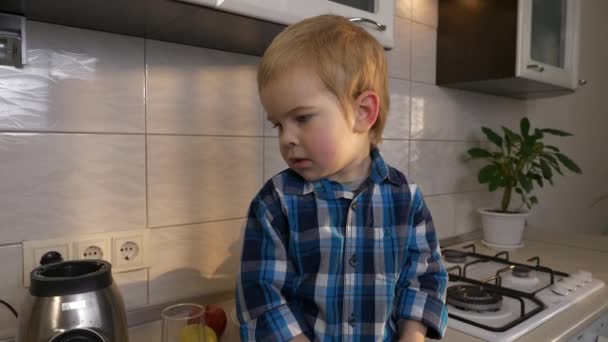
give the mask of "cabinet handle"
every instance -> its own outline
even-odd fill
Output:
[[[544,67],[536,64],[531,64],[526,66],[528,67],[526,68],[531,69],[535,69],[539,72],[543,72],[544,71]]]
[[[579,79],[578,82],[578,84],[583,86],[587,84],[587,80],[583,79]]]
[[[354,18],[350,18],[349,21],[355,23],[361,22],[370,23],[376,26],[377,29],[381,31],[385,31],[386,29],[386,25],[382,24],[370,19],[361,17],[356,17]]]

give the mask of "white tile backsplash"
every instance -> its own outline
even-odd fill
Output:
[[[126,229],[140,229],[145,226],[145,192],[145,137],[140,135],[80,134],[12,133],[0,133],[0,158],[2,165],[0,172],[0,214],[2,220],[0,227],[0,244],[19,243],[24,240],[36,240],[63,236],[67,234],[83,234]]]
[[[259,58],[232,53],[149,40],[146,45],[147,81],[147,128],[149,133],[262,136],[263,132],[262,122],[263,116],[257,92],[256,69]]]
[[[438,0],[412,0],[411,8],[412,6],[412,19],[416,22],[422,23],[430,26],[436,29],[438,21]]]
[[[388,164],[402,172],[407,176],[408,175],[409,161],[409,146],[410,142],[407,140],[383,140],[379,148],[385,160]]]
[[[282,171],[288,167],[288,166],[283,159],[280,153],[279,144],[279,138],[265,138],[264,141],[264,183],[271,178],[276,174]]]
[[[436,29],[413,21],[411,25],[412,48],[411,63],[411,80],[432,84],[436,84],[436,51],[437,33]]]
[[[411,82],[392,78],[388,81],[390,100],[390,109],[388,113],[383,136],[384,138],[401,139],[408,139],[410,134],[410,101],[411,103],[410,88]]]
[[[411,58],[411,41],[412,37],[411,28],[411,21],[396,16],[394,24],[395,26],[394,39],[395,45],[392,50],[386,52],[388,67],[389,77],[402,79],[406,80],[410,80]]]
[[[263,171],[262,167],[263,147],[263,138],[232,137],[178,136],[154,136],[148,137],[148,226],[155,227],[220,220],[244,217],[249,203],[262,185]]]
[[[141,269],[132,271],[119,273],[113,272],[113,277],[118,287],[124,302],[126,310],[130,310],[146,306],[148,303],[148,269]]]
[[[150,304],[156,304],[187,297],[212,293],[219,290],[234,288],[242,250],[242,239],[245,219],[226,221],[174,227],[153,229],[150,234],[151,249],[158,252],[151,255],[150,281]]]
[[[482,190],[484,187],[477,182],[477,172],[481,164],[479,161],[473,161],[465,162],[466,150],[479,145],[474,143],[460,142],[428,141],[412,141],[410,148],[410,174],[413,181],[420,185],[423,194],[430,195]]]
[[[397,0],[395,1],[396,11],[396,16],[399,17],[407,19],[411,19],[412,17],[412,1],[414,0]]]
[[[21,245],[0,246],[0,260],[3,260],[0,269],[0,274],[2,274],[2,279],[0,282],[0,299],[9,303],[19,314],[21,311],[21,305],[26,294],[26,289],[22,288],[23,283],[22,258],[22,249]],[[0,338],[14,336],[17,328],[17,318],[6,308],[0,304]]]
[[[144,39],[31,21],[27,23],[27,63],[23,69],[0,66],[0,130],[25,131],[98,132],[129,133],[144,133]]]

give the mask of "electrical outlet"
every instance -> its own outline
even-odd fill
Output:
[[[113,256],[114,264],[113,262],[114,269],[118,272],[127,271],[147,267],[147,254],[145,250],[147,238],[147,235],[145,231],[133,231],[129,232],[113,233],[112,244]]]
[[[30,274],[33,269],[39,266],[41,257],[48,252],[55,251],[61,254],[64,260],[71,260],[71,256],[70,241],[66,239],[53,239],[51,240],[25,241],[23,243],[23,277],[24,287],[29,287],[30,283]]]
[[[110,262],[112,261],[111,257],[112,257],[109,246],[110,246],[110,238],[101,236],[96,237],[92,236],[82,238],[74,243],[74,259],[83,259],[104,260]]]

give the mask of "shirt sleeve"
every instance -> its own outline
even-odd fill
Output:
[[[240,273],[237,278],[236,296],[238,317],[241,323],[240,332],[242,341],[287,341],[302,333],[306,333],[306,322],[298,307],[292,301],[295,277],[294,267],[288,257],[286,246],[289,240],[289,228],[276,195],[273,191],[267,191],[263,189],[250,206],[245,230],[243,248],[240,267]]]
[[[441,262],[441,255],[431,215],[417,186],[413,190],[409,223],[412,223],[406,239],[404,258],[401,262],[402,267],[397,284],[395,300],[395,316],[397,323],[401,320],[417,320],[427,326],[427,338],[441,339],[445,333],[448,317],[447,308],[445,302],[445,296],[448,276]]]

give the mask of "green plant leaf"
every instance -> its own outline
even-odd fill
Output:
[[[545,153],[544,152],[541,156],[541,158],[545,159],[552,168],[556,170],[559,174],[563,176],[563,172],[562,172],[560,167],[559,166],[557,159],[550,155]]]
[[[469,155],[473,158],[491,158],[492,156],[492,154],[486,150],[481,148],[472,148],[467,151]]]
[[[478,181],[483,184],[484,183],[488,183],[492,181],[496,176],[499,172],[499,170],[497,166],[493,164],[489,164],[491,165],[487,165],[480,170],[478,176]]]
[[[509,128],[502,126],[503,131],[505,136],[509,136],[510,140],[515,143],[521,142],[522,140],[521,136],[509,129]]]
[[[502,139],[499,135],[489,128],[485,127],[481,127],[483,132],[489,140],[495,144],[500,147],[502,147]]]
[[[537,128],[534,131],[534,135],[532,136],[534,136],[536,140],[542,139],[543,138],[543,134],[542,130],[541,130]]]
[[[554,135],[561,136],[572,136],[572,134],[567,132],[555,129],[551,129],[547,128],[548,129],[541,129],[542,132]]]
[[[520,123],[520,127],[521,133],[523,137],[527,137],[529,133],[530,124],[529,120],[525,117],[521,119]]]
[[[519,178],[519,181],[522,186],[523,190],[527,193],[528,193],[532,190],[533,186],[531,180],[526,175],[520,174],[518,178]]]
[[[538,142],[534,144],[532,150],[533,148],[533,152],[537,153],[541,153],[544,147],[544,144],[540,142]]]
[[[523,194],[522,189],[518,187],[514,189],[516,190],[515,191],[519,194]]]
[[[549,145],[545,145],[545,148],[551,150],[555,152],[560,152],[559,148],[558,148],[554,146]]]
[[[536,196],[531,196],[529,199],[532,205],[533,204],[538,204],[538,200]]]
[[[540,164],[542,172],[543,177],[546,179],[550,179],[552,178],[552,174],[550,166],[547,163],[544,159],[540,159]]]
[[[571,160],[566,156],[560,153],[555,154],[559,161],[570,170],[576,173],[582,173],[582,171],[578,166],[578,165]]]

